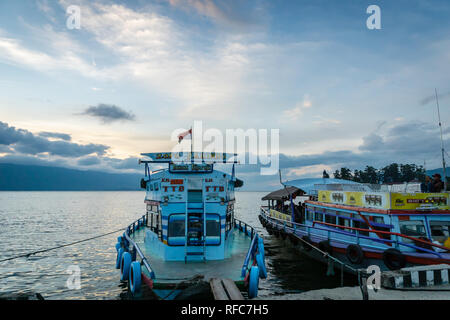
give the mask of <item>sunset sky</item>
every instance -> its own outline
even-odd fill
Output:
[[[287,178],[319,176],[324,169],[331,170],[345,166],[355,169],[370,165],[378,167],[394,162],[425,164],[430,170],[441,166],[440,141],[434,90],[439,92],[445,144],[450,148],[450,5],[448,0],[437,1],[376,1],[300,0],[296,1],[234,0],[222,1],[202,0],[108,1],[12,1],[0,1],[0,162],[48,164],[85,169],[115,171],[136,169],[138,155],[143,152],[170,151],[175,142],[170,140],[171,131],[178,128],[189,128],[195,120],[202,120],[205,128],[230,129],[280,129],[281,166]],[[382,30],[368,30],[366,7],[376,3],[381,9]],[[71,4],[81,7],[81,29],[68,30],[66,10]]]

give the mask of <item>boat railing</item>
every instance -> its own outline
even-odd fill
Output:
[[[147,270],[149,274],[151,279],[155,279],[155,274],[145,256],[136,242],[135,242],[131,239],[131,235],[142,227],[147,225],[148,219],[148,213],[146,213],[146,214],[136,221],[129,225],[124,233],[125,238],[129,245],[134,249],[141,259],[142,263]]]
[[[371,237],[359,236],[367,238],[371,240],[375,240],[384,242],[395,243],[397,246],[400,245],[406,246],[415,249],[421,250],[430,253],[436,254],[440,256],[438,252],[421,247],[398,241],[398,237],[399,237],[411,240],[415,242],[423,243],[425,245],[432,247],[434,247],[448,251],[450,251],[450,249],[445,247],[422,239],[416,238],[406,235],[394,232],[386,231],[365,229],[346,226],[337,225],[318,221],[314,221],[313,224],[318,224],[333,227],[333,228],[337,227],[350,230],[355,230],[359,232],[363,231],[364,232],[370,232],[380,234],[391,235],[395,236],[396,240],[386,239],[379,239]],[[346,232],[345,234],[353,235],[350,233]]]
[[[327,256],[330,261],[333,261],[341,265],[341,286],[343,286],[344,282],[343,276],[344,268],[347,268],[353,272],[357,273],[358,275],[360,274],[360,270],[354,268],[326,252],[325,252],[318,248],[314,246],[313,246],[315,249],[325,256]],[[283,225],[284,230],[292,230],[296,235],[296,230],[297,226],[304,227],[306,227],[307,232],[309,237],[310,233],[310,229],[313,227],[296,223],[293,223],[293,227],[290,227],[286,225],[286,221],[279,219],[271,217],[270,217],[265,209],[261,208],[261,211],[263,215],[267,218],[271,220],[275,220],[275,223],[281,222]],[[329,238],[329,233],[328,236]],[[359,280],[359,275],[358,278]]]
[[[241,277],[246,279],[250,270],[253,265],[257,265],[257,262],[255,258],[257,253],[261,250],[260,245],[263,246],[263,244],[259,244],[259,239],[263,239],[262,238],[253,227],[242,221],[234,218],[234,227],[239,229],[240,231],[245,233],[246,235],[251,237],[252,240],[244,261],[241,272]],[[257,266],[261,268],[265,268],[265,266]],[[264,256],[262,261],[264,264]],[[252,265],[249,264],[252,263]]]
[[[283,226],[284,230],[292,230],[295,234],[297,228],[304,228],[309,236],[311,233],[311,229],[323,231],[327,232],[327,238],[330,239],[331,233],[340,234],[356,238],[356,243],[359,244],[361,238],[382,243],[394,243],[397,249],[398,247],[403,246],[435,255],[442,259],[441,253],[425,248],[399,241],[399,237],[404,238],[422,243],[428,246],[435,247],[448,251],[450,249],[424,240],[393,232],[366,229],[343,226],[317,221],[314,222],[312,226],[307,225],[294,222],[289,222],[294,226],[290,227],[286,225],[286,221],[269,216],[265,209],[261,208],[261,210],[268,219],[273,220],[278,224]],[[371,237],[359,234],[360,231],[364,232],[385,234],[394,236],[395,240],[389,239],[384,239]],[[355,233],[339,230],[332,230],[329,228],[323,228],[315,226],[314,224],[319,224],[335,228],[337,227],[358,231]],[[334,240],[346,243],[350,242],[343,239],[334,239]],[[369,247],[373,247],[375,246],[365,245]]]
[[[256,233],[255,229],[250,225],[240,220],[236,219],[234,219],[234,225],[235,229],[237,227],[240,231],[245,233],[246,235],[251,237],[253,240],[253,238]]]

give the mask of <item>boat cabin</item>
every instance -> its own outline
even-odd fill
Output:
[[[214,169],[214,163],[226,163],[231,155],[193,152],[186,155],[167,153],[153,153],[141,154],[147,158],[139,162],[145,163],[145,176],[141,181],[141,187],[146,189],[145,203],[147,204],[148,222],[149,227],[145,235],[145,242],[154,253],[167,261],[208,260],[218,260],[226,258],[230,253],[227,245],[232,234],[234,218],[235,189],[242,186],[243,182],[234,176],[234,161],[232,175]],[[167,168],[151,171],[149,164],[168,165]]]

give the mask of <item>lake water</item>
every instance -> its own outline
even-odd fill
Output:
[[[0,192],[0,260],[10,257],[89,238],[125,227],[145,213],[144,192]],[[23,258],[0,263],[0,298],[34,298],[36,293],[40,293],[45,299],[124,299],[127,295],[126,284],[121,284],[119,270],[115,269],[116,250],[114,246],[121,231],[98,239]],[[268,278],[260,281],[259,296],[263,297],[323,288],[331,288],[340,286],[340,276],[326,277],[326,266],[312,260],[293,249],[289,244],[268,235],[259,222],[258,215],[262,197],[266,193],[254,192],[236,192],[236,217],[256,227],[265,237]],[[69,289],[66,284],[69,275],[66,269],[75,265],[81,269],[81,290]],[[354,279],[345,277],[345,285],[354,285]]]

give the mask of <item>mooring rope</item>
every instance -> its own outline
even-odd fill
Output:
[[[0,263],[16,259],[25,257],[27,258],[33,255],[54,250],[61,248],[70,246],[84,242],[90,241],[98,238],[102,237],[125,230],[127,228],[120,228],[120,229],[113,231],[100,235],[93,237],[81,240],[66,244],[46,249],[36,251],[28,253],[15,256],[1,260],[0,259]]]

